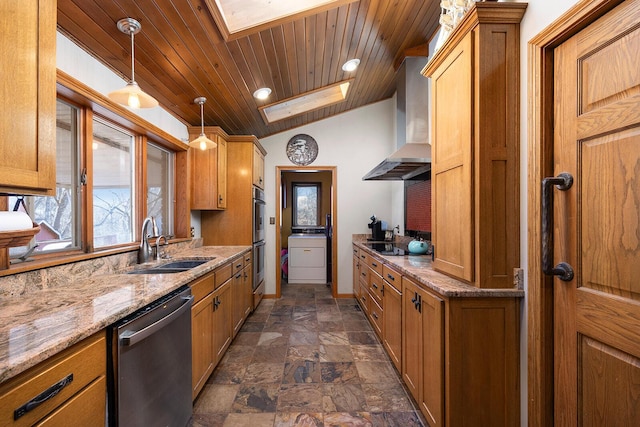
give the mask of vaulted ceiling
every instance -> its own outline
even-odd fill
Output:
[[[420,51],[437,30],[440,10],[439,0],[379,0],[337,1],[337,7],[326,6],[315,12],[280,20],[225,40],[224,32],[218,29],[212,8],[217,0],[58,0],[58,30],[127,80],[131,77],[131,58],[130,37],[117,29],[116,22],[125,17],[134,18],[142,24],[142,29],[135,37],[135,78],[142,89],[157,99],[161,105],[188,124],[200,125],[200,108],[193,99],[202,95],[208,99],[204,107],[205,125],[220,126],[229,134],[251,134],[262,137],[283,131],[391,97],[395,91],[395,71],[406,51]],[[354,79],[344,102],[289,118],[266,124],[258,108],[349,79]],[[260,101],[253,97],[253,92],[264,85],[273,90],[268,100]],[[354,72],[346,72],[341,69],[343,63],[350,58],[360,58],[360,67]]]

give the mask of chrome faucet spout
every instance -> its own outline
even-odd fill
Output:
[[[168,256],[161,250],[161,246],[160,244],[161,240],[164,240],[165,247],[168,243],[167,237],[164,235],[159,235],[156,239],[156,252],[155,259],[158,260],[162,259]]]
[[[147,227],[154,222],[153,217],[147,217],[143,222],[141,230],[141,239],[139,247],[138,256],[138,263],[144,263],[148,262],[152,255],[152,251],[151,247],[149,243],[149,235],[147,231]]]

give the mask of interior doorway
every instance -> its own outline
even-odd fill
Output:
[[[276,274],[276,297],[280,298],[282,291],[282,286],[287,284],[286,277],[288,257],[288,238],[293,229],[297,231],[316,232],[318,236],[326,236],[326,253],[325,262],[327,267],[326,276],[327,285],[331,287],[331,292],[334,298],[337,297],[337,251],[338,225],[336,197],[336,166],[321,167],[287,166],[276,166],[276,173]],[[316,218],[316,225],[302,221],[298,225],[294,216],[292,191],[295,183],[297,188],[315,188],[318,192],[317,206],[314,206]],[[330,225],[329,231],[325,228]],[[297,219],[302,215],[298,213]],[[328,237],[325,233],[329,233]]]

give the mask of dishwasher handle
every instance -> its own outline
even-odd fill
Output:
[[[156,332],[177,318],[186,311],[190,309],[194,296],[192,295],[181,297],[183,302],[177,309],[153,323],[137,331],[124,331],[119,337],[122,346],[132,346]]]

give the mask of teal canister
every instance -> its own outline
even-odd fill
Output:
[[[428,250],[428,246],[429,246],[427,242],[419,240],[414,240],[410,242],[409,241],[408,248],[409,252],[413,254],[425,254]]]

